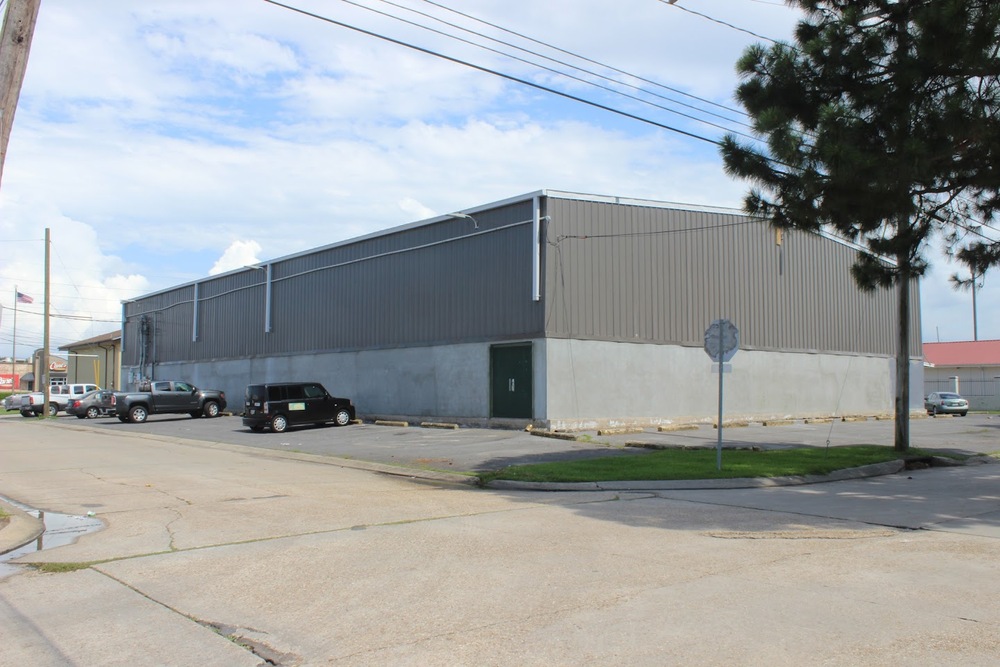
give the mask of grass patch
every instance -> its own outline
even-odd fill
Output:
[[[719,479],[790,476],[826,474],[837,470],[925,455],[922,451],[912,449],[902,456],[891,447],[870,445],[823,448],[776,449],[759,451],[743,450],[724,450],[722,454],[722,470],[717,470],[717,455],[715,449],[693,450],[672,449],[658,450],[650,453],[508,467],[482,476],[483,482],[502,480],[537,482],[572,482]]]
[[[47,563],[33,563],[27,564],[41,572],[48,573],[63,573],[76,571],[89,568],[93,565],[106,561],[92,561],[88,562]]]

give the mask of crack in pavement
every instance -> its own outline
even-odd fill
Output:
[[[186,619],[214,632],[221,637],[263,659],[266,664],[278,667],[296,667],[301,664],[301,658],[291,653],[283,653],[274,649],[264,642],[247,635],[247,633],[268,634],[263,631],[203,620],[186,613],[159,600],[142,591],[125,581],[107,572],[93,568],[97,572],[150,602],[182,618]]]
[[[81,474],[85,474],[96,480],[106,484],[115,485],[135,489],[140,489],[145,488],[188,505],[194,505],[193,501],[187,499],[170,493],[157,487],[151,483],[146,483],[141,486],[137,483],[132,482],[111,480],[103,477],[98,473],[89,471],[83,468],[77,469]]]
[[[222,636],[264,660],[265,664],[277,667],[294,667],[301,664],[301,657],[294,654],[279,651],[260,639],[254,637],[249,634],[258,635],[267,635],[267,632],[251,628],[243,628],[222,623],[198,619],[193,617],[187,617]]]

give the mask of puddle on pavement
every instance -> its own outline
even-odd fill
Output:
[[[47,512],[30,507],[8,498],[0,496],[3,501],[42,521],[44,526],[44,532],[37,538],[28,544],[0,556],[0,579],[19,571],[24,567],[7,562],[21,556],[71,544],[84,535],[103,529],[103,523],[95,517]]]

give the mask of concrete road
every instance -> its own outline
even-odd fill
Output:
[[[95,513],[107,527],[75,543],[19,560],[91,564],[68,573],[21,572],[0,580],[0,665],[285,665],[803,665],[994,665],[1000,652],[1000,567],[997,517],[1000,512],[1000,466],[933,469],[882,478],[804,487],[754,490],[566,493],[502,492],[406,479],[338,465],[332,458],[109,429],[69,428],[61,422],[0,419],[0,494],[38,508],[74,514]]]

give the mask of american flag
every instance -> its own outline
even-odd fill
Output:
[[[29,304],[33,303],[33,298],[25,294],[16,291],[16,302],[21,303]]]

